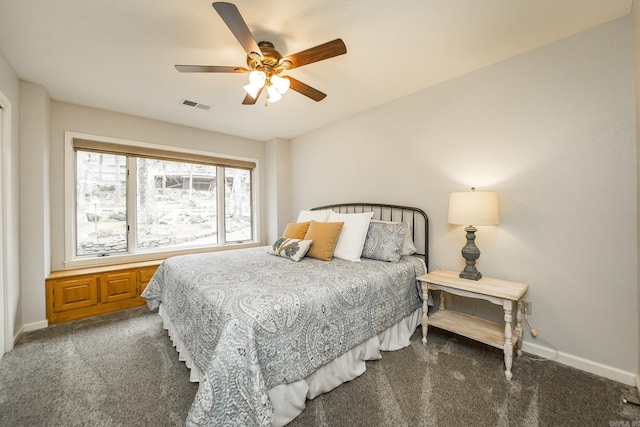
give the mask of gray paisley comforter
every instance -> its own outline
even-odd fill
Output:
[[[299,262],[267,254],[266,247],[172,257],[162,263],[142,295],[152,309],[162,304],[204,377],[201,382],[187,419],[187,425],[270,425],[273,409],[267,395],[268,388],[303,379],[323,365],[399,321],[417,309],[421,303],[416,281],[417,276],[425,273],[424,263],[416,257],[403,257],[398,264],[364,259],[359,264],[335,258],[329,262],[306,258]]]

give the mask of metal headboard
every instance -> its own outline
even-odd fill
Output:
[[[414,243],[418,251],[418,255],[424,256],[424,260],[428,271],[429,263],[429,222],[427,214],[420,208],[386,204],[372,203],[341,203],[311,208],[311,210],[317,210],[330,209],[338,213],[353,213],[374,212],[373,219],[387,221],[408,222],[411,226]]]

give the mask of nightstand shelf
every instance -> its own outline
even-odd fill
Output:
[[[514,346],[518,356],[522,354],[521,350],[522,338],[522,323],[523,317],[521,299],[528,289],[528,285],[516,282],[484,277],[477,281],[460,278],[457,272],[443,270],[437,270],[417,278],[422,284],[423,300],[422,331],[423,335],[422,342],[427,344],[428,326],[434,326],[478,341],[504,350],[505,376],[510,381],[512,377],[511,369]],[[468,298],[482,299],[501,306],[504,311],[504,325],[474,316],[446,309],[444,292]],[[432,314],[428,314],[429,291],[441,291],[439,310]],[[513,329],[513,311],[516,307],[516,325]]]
[[[503,349],[505,341],[504,325],[474,316],[445,309],[446,310],[440,310],[428,317],[428,322],[429,326],[434,326],[452,332],[497,348]],[[518,341],[519,336],[517,331],[513,331],[512,341]]]

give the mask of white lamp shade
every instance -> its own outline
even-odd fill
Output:
[[[266,74],[262,71],[260,71],[254,70],[250,72],[249,77],[250,84],[254,86],[261,87],[265,84],[266,78]]]
[[[287,78],[283,78],[279,76],[275,75],[270,78],[271,82],[276,88],[280,94],[284,94],[288,91],[290,84],[290,80]]]
[[[269,103],[273,103],[278,101],[283,97],[274,85],[269,85],[267,88],[268,95],[269,95],[268,99]]]
[[[252,84],[248,84],[244,86],[243,87],[243,88],[251,97],[255,99],[257,95],[261,88],[261,86],[253,86]]]
[[[249,95],[255,99],[257,95],[260,90],[264,85],[266,80],[266,74],[261,71],[253,70],[249,75],[249,79],[250,83],[242,87]]]
[[[488,191],[471,191],[467,192],[457,192],[451,193],[450,198],[448,216],[448,223],[452,224],[480,226],[489,225],[496,225],[500,223],[499,206],[496,192]]]

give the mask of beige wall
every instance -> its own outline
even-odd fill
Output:
[[[463,227],[446,224],[448,197],[451,191],[463,191],[472,186],[499,192],[503,222],[497,227],[480,227],[476,241],[482,253],[478,266],[483,275],[530,283],[527,299],[534,303],[530,321],[539,333],[538,341],[525,334],[525,350],[550,355],[545,339],[560,349],[560,361],[631,384],[638,369],[638,278],[636,153],[634,121],[633,72],[630,19],[625,18],[417,93],[292,140],[292,219],[300,208],[347,201],[386,202],[421,207],[431,216],[431,267],[460,271],[464,264],[459,252],[464,243]]]
[[[10,121],[8,125],[8,130],[4,128],[4,139],[2,149],[0,172],[0,199],[2,204],[0,218],[2,241],[0,260],[0,294],[0,314],[1,318],[0,323],[0,340],[0,355],[9,350],[13,347],[13,337],[17,335],[22,325],[22,316],[20,304],[21,297],[19,270],[19,187],[19,137],[20,81],[1,51],[0,53],[0,103],[7,102]]]
[[[280,236],[289,220],[289,213],[291,209],[290,200],[291,189],[290,158],[290,141],[280,138],[275,138],[265,143],[266,182],[265,183],[266,191],[263,198],[267,220],[265,237],[267,243],[273,242]]]
[[[45,306],[44,280],[51,271],[50,250],[50,207],[49,186],[50,112],[51,100],[44,86],[22,81],[21,85],[20,122],[20,257],[20,287],[23,297],[21,303],[23,316],[22,321],[26,331],[47,326]]]

